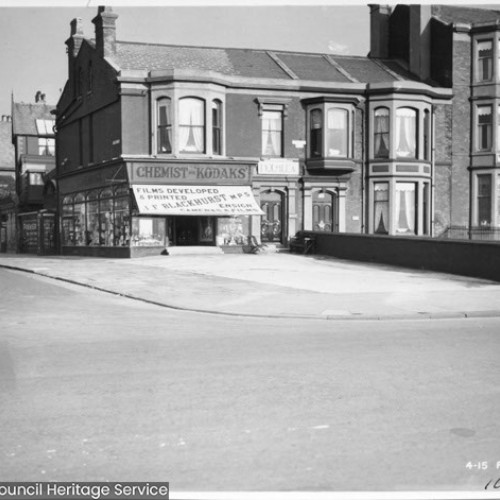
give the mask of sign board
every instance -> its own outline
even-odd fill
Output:
[[[134,185],[133,190],[140,214],[157,215],[211,215],[216,216],[239,215],[263,215],[257,203],[249,186],[212,186],[164,185],[160,186],[142,185]]]
[[[257,174],[262,175],[272,175],[295,176],[299,176],[299,164],[298,160],[284,159],[267,159],[258,162]]]
[[[131,182],[141,184],[188,184],[192,183],[198,185],[234,185],[238,186],[251,184],[251,165],[231,164],[220,164],[202,163],[198,164],[192,163],[150,163],[134,162],[128,163],[129,177]]]

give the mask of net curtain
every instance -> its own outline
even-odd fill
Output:
[[[188,152],[204,152],[204,101],[192,98],[184,98],[179,101],[179,135],[180,133],[179,142],[180,150]]]
[[[415,193],[416,187],[415,183],[396,183],[396,214],[398,214],[398,231],[411,233],[415,233]]]
[[[389,186],[387,182],[380,182],[374,184],[374,233],[387,234],[388,232],[388,219],[389,215],[388,212]]]
[[[389,109],[385,108],[378,108],[375,112],[375,122],[374,127],[375,131],[374,138],[374,148],[376,157],[388,157],[389,148]]]
[[[397,156],[415,158],[416,156],[416,118],[417,114],[416,110],[409,108],[398,108],[396,116],[396,152]]]
[[[280,142],[281,132],[281,112],[277,111],[265,111],[262,116],[263,124],[262,122],[263,138],[263,144],[265,144],[264,154],[274,156],[279,156],[281,153],[281,146]]]

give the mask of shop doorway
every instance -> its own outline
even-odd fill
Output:
[[[260,204],[261,208],[264,213],[261,220],[261,242],[277,243],[281,243],[283,236],[283,194],[273,190],[268,190],[261,193],[260,198]]]
[[[169,238],[174,245],[181,246],[210,245],[215,245],[215,217],[185,216],[175,216],[169,222]]]
[[[338,198],[336,194],[322,190],[313,192],[313,231],[338,232]]]

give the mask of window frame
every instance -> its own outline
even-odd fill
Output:
[[[475,53],[474,62],[476,66],[474,73],[476,82],[479,83],[485,83],[493,81],[494,77],[492,76],[496,74],[494,70],[494,63],[495,61],[494,56],[496,37],[491,36],[487,38],[477,38],[475,41]],[[479,45],[486,42],[491,42],[491,55],[487,57],[480,57],[480,52]],[[489,60],[489,74],[487,78],[484,77],[484,62]]]
[[[261,157],[266,158],[280,158],[284,157],[284,108],[282,104],[263,104],[260,111],[261,123]],[[266,117],[273,114],[278,116],[277,123],[279,123],[279,128],[275,129],[270,128],[264,129]],[[278,148],[278,151],[270,154],[267,153],[266,145],[269,144],[266,140],[270,140],[271,148]],[[271,134],[276,134],[278,138],[277,142],[273,141]],[[264,138],[267,132],[268,137]],[[269,119],[268,123],[272,123]]]
[[[494,126],[493,105],[490,101],[476,104],[474,118],[474,126],[475,152],[480,153],[488,153],[493,151],[493,124]],[[480,123],[479,118],[481,116],[480,112],[480,108],[489,108],[490,110],[489,116],[490,118],[489,122]],[[483,140],[485,137],[489,143],[484,148],[483,144]],[[486,136],[484,135],[486,131]]]
[[[212,99],[211,104],[211,116],[212,138],[212,154],[214,155],[221,156],[223,153],[223,144],[222,140],[223,136],[223,115],[222,117],[223,104],[220,99]]]
[[[384,105],[375,107],[373,111],[373,157],[375,158],[388,159],[391,155],[391,109],[387,106]],[[377,129],[377,111],[386,109],[387,113],[387,130],[379,131]],[[387,136],[386,147],[387,154],[380,154],[376,148],[377,140],[378,135],[382,140],[383,136]],[[380,140],[380,145],[382,142]]]
[[[172,114],[173,109],[172,106],[172,99],[167,96],[162,96],[156,99],[156,143],[155,148],[156,154],[172,154],[173,150],[172,132],[173,130],[172,123],[173,119]],[[163,130],[166,135],[169,147],[165,151],[161,150],[160,143]],[[165,114],[166,118],[166,123],[162,125],[160,118],[160,111],[164,106],[166,110]]]
[[[188,96],[179,97],[178,102],[178,117],[177,124],[179,145],[178,149],[180,154],[206,154],[207,149],[206,132],[207,131],[206,100],[203,98],[190,95]],[[183,104],[189,102],[200,104],[202,113],[201,114],[203,121],[202,125],[185,124],[181,123],[182,107]],[[188,127],[188,138],[184,146],[188,145],[189,138],[192,134],[195,144],[198,149],[193,150],[181,149],[181,131],[186,129]],[[202,143],[200,149],[196,144],[196,138],[193,132],[201,130],[201,137]],[[189,118],[192,119],[192,114]]]

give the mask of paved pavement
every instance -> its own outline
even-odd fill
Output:
[[[276,253],[270,254],[178,255],[149,257],[133,259],[119,259],[55,256],[34,256],[23,254],[0,254],[0,267],[21,270],[98,289],[173,308],[234,315],[322,319],[414,319],[495,316],[500,317],[500,282],[374,264],[358,263],[333,258]]]

